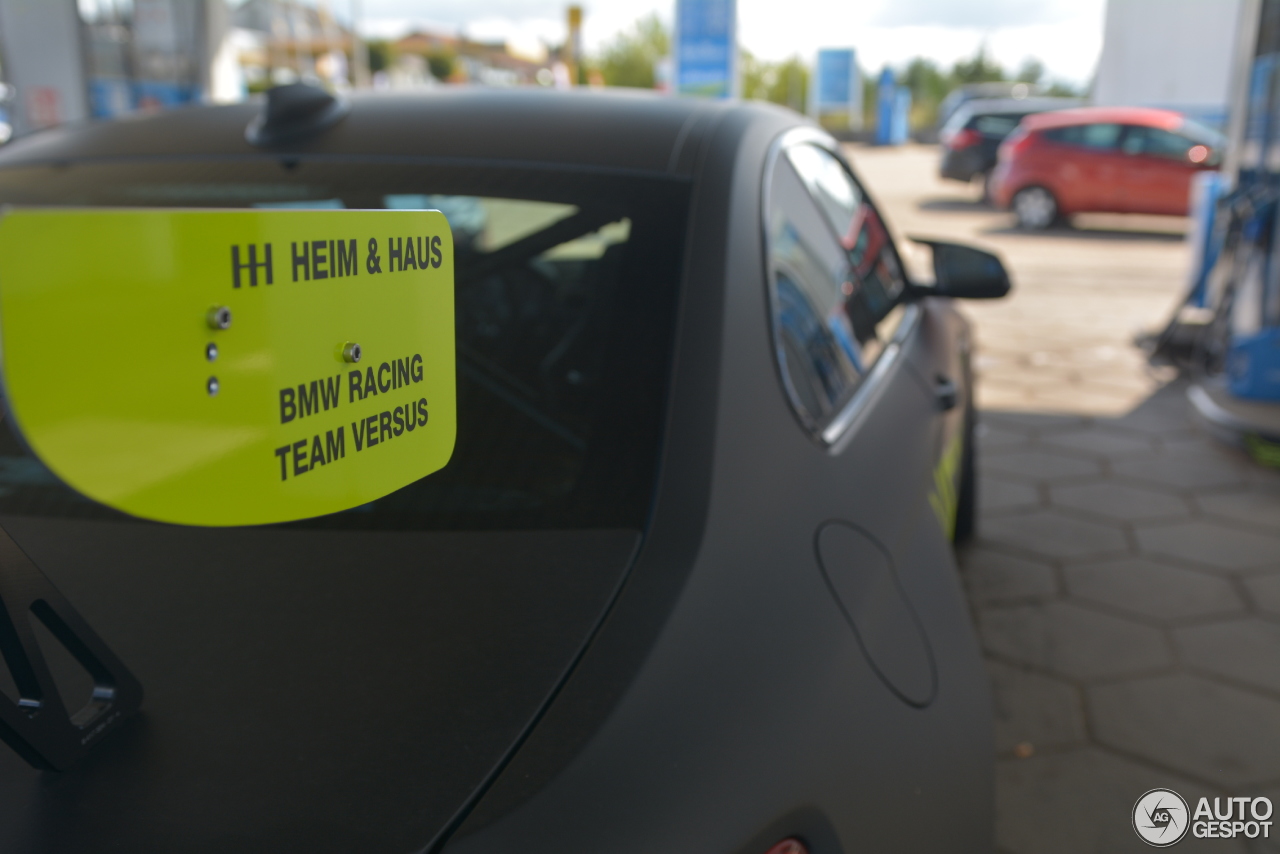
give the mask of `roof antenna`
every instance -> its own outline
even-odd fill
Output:
[[[349,103],[318,87],[302,83],[276,86],[267,91],[267,103],[264,110],[249,123],[245,132],[246,141],[255,146],[268,147],[298,141],[326,130],[346,116],[350,108]]]

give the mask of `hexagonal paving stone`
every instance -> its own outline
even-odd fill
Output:
[[[1094,747],[999,761],[997,765],[996,788],[997,842],[1000,851],[1023,854],[1116,854],[1151,850],[1137,838],[1130,822],[1130,809],[1143,792],[1159,787],[1172,788],[1185,798],[1193,810],[1198,798],[1225,794],[1173,774],[1120,757],[1106,750]],[[1248,850],[1242,840],[1196,839],[1189,833],[1172,849],[1181,854],[1243,854]]]
[[[1067,415],[1055,415],[1009,411],[983,411],[980,415],[981,420],[1004,429],[1039,434],[1079,428],[1089,425],[1088,419],[1079,416]]]
[[[1246,467],[1245,472],[1248,479],[1252,485],[1261,490],[1270,492],[1274,494],[1280,493],[1280,468],[1269,467],[1253,464]]]
[[[1241,485],[1245,483],[1243,475],[1233,467],[1214,460],[1200,457],[1178,457],[1163,455],[1156,455],[1122,459],[1115,462],[1112,469],[1116,475],[1184,489],[1214,488]]]
[[[1207,463],[1219,465],[1243,471],[1255,466],[1248,456],[1241,450],[1201,435],[1198,441],[1180,441],[1174,440],[1163,443],[1161,454],[1164,458],[1184,460],[1188,462]]]
[[[1172,660],[1161,633],[1156,629],[1093,611],[1070,603],[1051,602],[983,610],[979,614],[979,629],[985,648],[991,652],[1025,664],[1042,667],[1053,672],[1080,678],[1095,678],[1138,673],[1168,666]]]
[[[1280,572],[1250,577],[1243,580],[1259,609],[1280,616]]]
[[[1255,618],[1246,618],[1183,628],[1175,631],[1175,639],[1184,659],[1189,665],[1267,690],[1280,693],[1280,624]]]
[[[1012,452],[989,457],[981,461],[982,470],[1030,480],[1055,480],[1078,478],[1101,474],[1102,469],[1098,462],[1066,454],[1049,451],[1032,450]]]
[[[1035,486],[1024,483],[1017,483],[994,477],[984,471],[978,482],[978,497],[980,513],[993,512],[1013,509],[1034,507],[1040,505],[1040,496]]]
[[[1099,416],[1113,416],[1129,408],[1143,393],[1139,390],[1127,390],[1105,385],[1097,385],[1090,382],[1063,382],[1051,377],[1045,377],[1035,384],[1031,390],[1034,405],[1038,408],[1068,412],[1084,411]]]
[[[1184,523],[1139,528],[1136,533],[1141,549],[1145,552],[1199,563],[1228,570],[1235,570],[1280,564],[1280,537],[1245,531],[1216,522],[1196,520]]]
[[[1064,571],[1067,588],[1073,596],[1137,614],[1164,620],[1238,612],[1242,610],[1243,604],[1231,584],[1222,578],[1140,558],[1130,558],[1121,560],[1068,566]]]
[[[1098,741],[1233,790],[1280,778],[1280,738],[1274,737],[1280,716],[1280,702],[1217,683],[1199,676],[1176,674],[1092,687],[1085,692],[1093,731]]]
[[[1057,486],[1051,489],[1052,502],[1059,505],[1105,517],[1136,521],[1189,516],[1189,508],[1183,499],[1175,495],[1151,489],[1105,481],[1092,483]]]
[[[1199,431],[1194,431],[1188,433],[1170,436],[1153,437],[1153,440],[1162,451],[1169,453],[1189,453],[1203,452],[1208,448],[1216,446],[1215,440]]]
[[[1152,442],[1147,438],[1117,431],[1109,431],[1103,428],[1089,429],[1051,435],[1042,440],[1043,444],[1103,457],[1114,457],[1154,452]]]
[[[1169,402],[1149,400],[1132,412],[1108,422],[1118,427],[1150,434],[1165,435],[1190,432],[1193,428],[1187,413],[1187,405],[1185,400]]]
[[[1275,495],[1264,492],[1250,491],[1223,494],[1198,496],[1197,501],[1205,511],[1214,515],[1261,526],[1273,530],[1280,530],[1280,495]]]
[[[997,424],[991,424],[984,421],[978,424],[975,432],[975,436],[980,449],[984,451],[1000,450],[1006,448],[1026,445],[1031,440],[1025,432],[1005,429]]]
[[[983,520],[981,528],[985,539],[1017,546],[1050,558],[1079,558],[1125,551],[1128,547],[1124,535],[1118,528],[1072,518],[1047,510]]]
[[[988,603],[1050,596],[1057,593],[1057,587],[1051,567],[1046,564],[1006,555],[977,547],[969,547],[960,556],[963,577],[971,602]]]
[[[995,662],[987,662],[987,670],[992,682],[997,752],[1009,753],[1019,744],[1030,743],[1036,750],[1081,743],[1086,739],[1081,698],[1073,687],[1057,680]]]

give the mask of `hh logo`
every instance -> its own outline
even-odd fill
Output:
[[[232,276],[233,288],[240,288],[242,283],[241,273],[247,270],[250,287],[255,287],[259,285],[258,272],[260,267],[265,273],[265,284],[269,285],[273,284],[272,246],[269,242],[262,246],[262,260],[259,260],[259,247],[255,244],[249,244],[245,253],[247,260],[243,260],[241,247],[237,245],[231,246]]]

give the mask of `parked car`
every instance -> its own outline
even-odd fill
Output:
[[[1175,112],[1155,109],[1098,107],[1076,109],[1028,117],[1000,147],[992,184],[993,199],[999,207],[1012,210],[1022,227],[1042,230],[1069,215],[1084,212],[1116,212],[1186,216],[1188,209],[1192,176],[1199,171],[1217,169],[1221,163],[1224,141],[1220,134]]]
[[[1082,103],[1076,98],[1039,98],[970,100],[958,109],[944,127],[940,135],[942,150],[940,173],[942,178],[969,183],[975,179],[982,181],[984,200],[989,198],[989,177],[996,164],[998,147],[1027,115],[1075,107]]]
[[[1023,82],[1009,81],[992,81],[982,83],[964,84],[952,90],[940,103],[938,113],[938,129],[944,127],[958,109],[970,101],[981,99],[995,100],[1010,99],[1018,100],[1041,95],[1040,86]]]
[[[349,110],[323,93],[283,87],[267,103],[206,107],[33,134],[0,151],[0,200],[4,205],[440,209],[450,218],[456,252],[457,445],[446,468],[356,510],[289,524],[213,530],[139,522],[65,489],[13,436],[0,436],[0,515],[4,526],[144,685],[144,708],[69,770],[54,774],[0,749],[0,852],[581,852],[974,852],[993,848],[993,733],[986,677],[950,545],[972,527],[975,483],[970,329],[949,296],[1000,297],[1010,283],[997,257],[962,245],[934,244],[935,282],[909,281],[888,225],[832,138],[793,113],[772,107],[612,93],[462,89],[353,98]],[[67,688],[69,711],[93,693],[93,674]],[[15,721],[38,712],[0,696]],[[378,286],[358,270],[351,287]]]

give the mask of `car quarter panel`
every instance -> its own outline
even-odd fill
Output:
[[[630,561],[638,539],[637,532],[332,532],[279,529],[193,529],[153,524],[4,516],[3,526],[129,665],[148,691],[142,712],[78,766],[59,775],[35,771],[6,748],[0,752],[0,852],[140,852],[412,851],[436,833],[516,739],[591,629]]]
[[[751,852],[771,833],[809,838],[817,854],[862,850],[973,851],[991,848],[992,737],[985,679],[945,534],[928,501],[941,425],[933,396],[908,363],[933,365],[937,357],[920,351],[945,345],[944,335],[911,335],[875,407],[848,442],[834,451],[812,439],[790,411],[774,362],[760,228],[762,178],[770,145],[794,121],[779,113],[743,109],[721,121],[698,174],[666,454],[653,527],[616,606],[579,667],[528,742],[445,850],[459,854],[511,851]],[[821,524],[846,519],[885,545],[928,636],[939,673],[937,696],[924,708],[909,707],[877,678],[819,570],[814,539]]]

